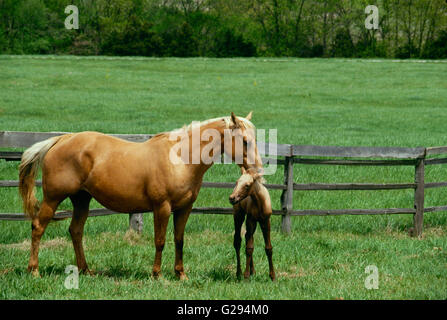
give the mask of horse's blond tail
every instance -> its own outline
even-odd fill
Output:
[[[40,167],[45,156],[51,147],[55,145],[62,136],[55,137],[36,143],[24,151],[19,168],[19,191],[23,202],[23,206],[26,216],[32,219],[38,212],[40,204],[35,195],[35,179],[39,167]]]

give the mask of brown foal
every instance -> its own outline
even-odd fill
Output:
[[[19,170],[19,188],[26,213],[32,221],[32,242],[28,270],[38,276],[38,256],[40,240],[48,224],[52,219],[58,206],[64,199],[69,198],[73,205],[73,217],[69,228],[79,270],[85,272],[90,272],[85,259],[82,241],[84,225],[88,216],[90,200],[94,198],[105,207],[117,212],[130,213],[153,211],[154,215],[154,240],[156,249],[152,275],[156,277],[160,274],[162,254],[165,243],[166,228],[172,211],[174,215],[175,273],[181,279],[186,279],[183,264],[183,249],[184,229],[194,202],[201,187],[203,175],[212,165],[214,161],[204,161],[193,153],[205,150],[208,155],[214,157],[225,153],[233,159],[243,159],[237,164],[242,167],[262,170],[262,161],[258,153],[254,133],[254,125],[250,122],[251,114],[245,118],[238,118],[232,112],[232,116],[212,119],[169,132],[161,133],[142,143],[130,142],[96,132],[83,132],[55,137],[35,144],[24,152]],[[173,147],[179,145],[190,153],[186,155],[187,160],[193,158],[197,161],[173,162],[171,156]],[[43,200],[40,205],[34,194],[35,177],[40,166],[42,170],[42,180]],[[254,161],[248,161],[248,144],[254,147]],[[215,136],[202,135],[207,129],[213,129]],[[234,146],[239,138],[244,141],[242,149]],[[194,132],[199,133],[199,139],[194,140]],[[225,138],[229,130],[231,134],[230,139]],[[172,140],[172,133],[178,136],[176,140]]]
[[[263,179],[260,173],[251,168],[247,170],[241,166],[241,175],[229,199],[234,209],[234,224],[235,228],[234,241],[234,247],[236,251],[237,263],[237,278],[241,276],[240,250],[241,244],[241,228],[246,216],[246,232],[245,236],[246,242],[246,268],[244,274],[244,278],[248,278],[255,273],[253,261],[254,240],[253,236],[256,230],[257,222],[259,222],[263,235],[265,243],[265,250],[269,264],[269,276],[274,282],[275,275],[272,258],[272,246],[270,238],[270,217],[272,213],[271,201],[268,190],[263,184]]]

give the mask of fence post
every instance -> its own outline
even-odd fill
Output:
[[[281,206],[284,213],[282,216],[282,227],[281,229],[283,233],[290,234],[291,230],[291,211],[293,208],[293,157],[285,157],[284,172],[284,183],[288,188],[282,191],[281,198]]]
[[[129,214],[129,228],[137,232],[137,233],[141,233],[143,229],[143,214],[141,213],[132,213],[134,214]]]
[[[424,204],[424,187],[425,163],[424,159],[418,159],[415,168],[415,184],[416,184],[414,200],[414,207],[416,211],[414,215],[414,229],[413,236],[421,237],[422,233],[423,226]]]

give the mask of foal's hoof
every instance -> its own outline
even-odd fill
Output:
[[[152,276],[155,280],[159,280],[157,279],[161,278],[161,272],[159,272],[153,271]]]
[[[36,268],[28,266],[28,267],[27,271],[34,277],[40,277],[40,275],[38,269],[39,268]]]
[[[40,276],[39,270],[37,269],[35,269],[31,271],[32,276],[36,278],[39,278]]]

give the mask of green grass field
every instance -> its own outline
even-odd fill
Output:
[[[349,146],[399,146],[406,147],[447,145],[445,121],[447,114],[447,63],[319,59],[159,59],[0,56],[0,130],[47,131],[76,131],[93,130],[109,133],[154,133],[177,128],[194,120],[203,120],[234,113],[244,116],[253,109],[253,121],[259,129],[277,129],[279,143]],[[69,220],[50,224],[44,236],[40,253],[40,278],[34,278],[25,271],[28,263],[31,230],[29,222],[0,221],[0,299],[379,299],[447,299],[447,216],[445,212],[425,214],[423,239],[410,238],[407,234],[413,223],[411,215],[313,217],[292,217],[292,233],[289,237],[280,233],[281,217],[272,217],[272,239],[277,279],[273,284],[268,277],[268,266],[260,230],[256,232],[254,259],[257,274],[248,281],[237,281],[235,274],[235,254],[232,246],[233,224],[231,216],[192,215],[186,227],[184,261],[189,280],[184,282],[176,281],[173,270],[174,250],[171,220],[163,256],[162,279],[154,280],[150,277],[154,254],[152,214],[145,214],[143,235],[128,233],[128,215],[90,218],[86,224],[84,241],[87,261],[96,276],[81,276],[78,291],[64,288],[65,267],[76,262],[68,230]],[[413,207],[413,190],[401,191],[312,191],[294,192],[294,207],[298,209]],[[414,167],[355,167],[295,166],[295,182],[413,182]],[[229,189],[202,189],[195,206],[228,206]],[[235,181],[240,173],[236,165],[215,165],[206,174],[205,181]],[[17,188],[0,188],[0,212],[22,212]],[[426,206],[447,205],[447,189],[426,190]],[[0,161],[0,180],[18,180],[17,162]],[[446,165],[426,167],[426,182],[447,181]],[[376,265],[379,273],[379,288],[371,291],[364,286],[367,265]],[[275,175],[266,177],[268,183],[280,183],[283,179],[281,166]],[[279,209],[279,191],[271,191],[274,209]],[[59,209],[70,209],[70,202],[64,202]]]

